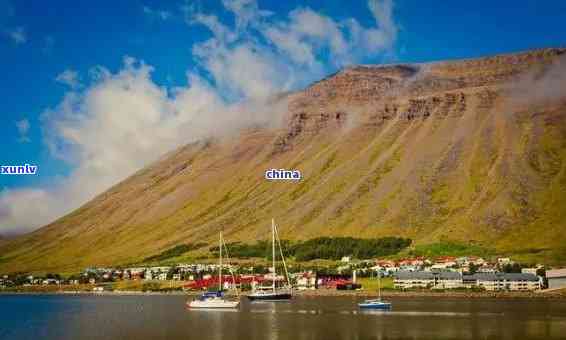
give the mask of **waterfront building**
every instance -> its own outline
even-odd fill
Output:
[[[442,271],[434,274],[434,278],[435,280],[433,288],[436,289],[450,289],[461,288],[463,287],[462,274],[458,272],[450,271]]]
[[[423,288],[429,288],[433,287],[435,281],[433,272],[417,271],[399,271],[394,274],[394,287],[400,289]]]
[[[527,291],[538,290],[542,288],[542,279],[533,274],[523,273],[478,273],[470,275],[463,275],[463,285],[469,288],[479,287],[489,291],[507,290],[510,291]]]
[[[565,268],[560,269],[546,270],[546,276],[548,280],[548,287],[549,289],[560,288],[566,288],[566,268]]]
[[[478,273],[470,275],[463,275],[459,272],[451,271],[430,272],[424,271],[410,272],[400,271],[395,274],[394,287],[400,289],[422,288],[441,289],[470,288],[478,287],[490,291],[506,290],[509,291],[531,291],[541,289],[543,284],[542,278],[532,274],[518,273]]]

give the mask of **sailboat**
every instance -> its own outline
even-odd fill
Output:
[[[280,241],[274,219],[272,219],[272,267],[273,269],[272,282],[271,286],[255,288],[255,291],[248,295],[248,299],[252,301],[275,301],[290,300],[292,297],[292,289],[289,280],[289,276],[284,258]],[[277,239],[280,255],[284,266],[286,281],[286,287],[277,287],[276,282],[277,275],[276,266],[275,243]]]
[[[381,288],[380,275],[380,271],[378,271],[378,299],[369,299],[364,301],[360,303],[358,303],[359,308],[364,309],[368,309],[387,310],[391,308],[391,303],[386,301],[382,301],[381,296]]]
[[[235,288],[238,300],[229,300],[225,298],[223,293],[222,276],[222,251],[223,247],[226,247],[226,253],[227,249],[223,239],[222,232],[220,232],[219,249],[219,267],[218,278],[219,282],[218,291],[214,292],[207,292],[199,296],[191,301],[187,302],[187,307],[194,309],[233,309],[238,307],[240,303],[237,288]],[[233,273],[231,269],[230,270],[234,285],[235,287],[235,282]]]

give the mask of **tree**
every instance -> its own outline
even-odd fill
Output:
[[[506,264],[502,266],[501,270],[506,273],[521,273],[522,267],[519,263],[514,263],[510,264]]]
[[[480,266],[473,263],[470,263],[468,267],[468,273],[471,274],[475,274],[478,270]]]

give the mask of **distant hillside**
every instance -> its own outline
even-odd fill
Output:
[[[81,208],[43,228],[0,245],[0,271],[70,271],[93,265],[114,265],[135,262],[183,243],[209,242],[216,239],[218,229],[223,228],[226,240],[249,242],[266,239],[271,217],[277,219],[282,239],[309,239],[322,236],[378,237],[399,236],[412,238],[417,246],[442,241],[453,241],[482,246],[550,263],[566,263],[566,103],[563,98],[547,96],[545,80],[565,57],[564,49],[547,49],[478,59],[424,64],[350,67],[303,90],[288,95],[288,109],[285,126],[278,130],[256,129],[243,132],[237,137],[199,142],[182,147],[103,193]],[[269,182],[264,179],[264,171],[271,168],[299,169],[304,176],[300,182]]]

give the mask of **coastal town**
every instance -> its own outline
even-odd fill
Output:
[[[389,259],[357,260],[345,256],[332,267],[309,268],[302,265],[290,266],[289,279],[296,290],[313,290],[324,289],[347,290],[368,290],[367,284],[381,278],[384,283],[384,289],[393,289],[399,291],[443,291],[460,290],[476,292],[487,291],[524,291],[528,292],[566,288],[566,269],[556,268],[547,268],[541,264],[530,267],[523,266],[509,258],[497,258],[491,261],[475,256],[443,256],[435,258],[416,257],[393,260]],[[200,291],[218,288],[218,264],[206,263],[182,264],[167,266],[142,266],[107,268],[99,267],[86,268],[82,273],[73,275],[47,274],[39,276],[20,274],[0,275],[0,291],[32,291],[36,288],[46,287],[67,290],[100,292],[109,291],[138,290],[152,292],[189,291]],[[252,290],[266,282],[287,280],[283,275],[274,275],[272,267],[255,266],[239,264],[224,264],[222,269],[223,273],[223,289],[227,290],[236,287],[242,290]]]

